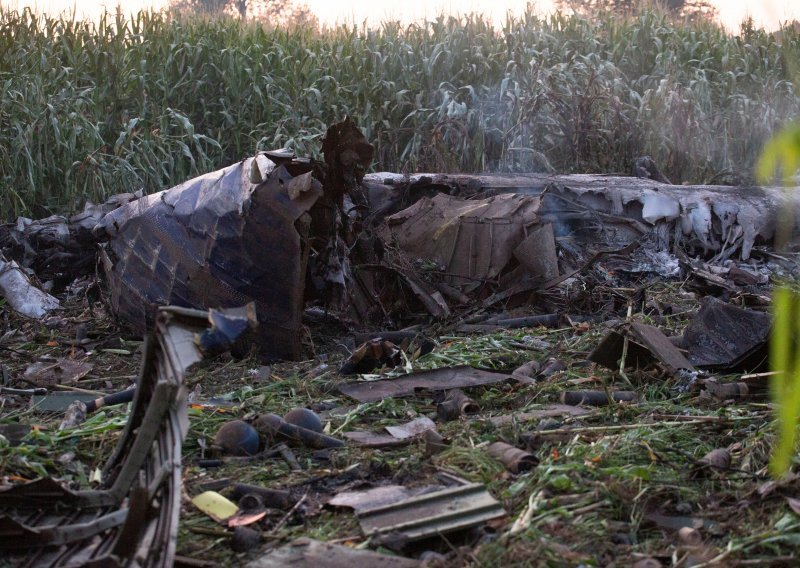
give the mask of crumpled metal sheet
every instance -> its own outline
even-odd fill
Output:
[[[208,312],[171,307],[159,309],[154,331],[146,343],[141,372],[129,419],[115,451],[105,466],[100,490],[69,491],[52,478],[45,478],[0,492],[0,547],[6,559],[18,566],[43,567],[81,566],[124,566],[171,567],[174,561],[181,493],[181,449],[188,427],[185,390],[182,383],[185,371],[203,357],[195,343],[195,334],[204,330],[208,324]]]
[[[512,194],[500,195],[485,199],[467,200],[443,194],[430,198],[422,198],[410,207],[388,218],[387,222],[392,234],[404,252],[415,257],[433,260],[443,266],[451,284],[468,284],[477,283],[497,277],[509,263],[517,246],[527,238],[527,229],[538,224],[537,214],[540,204],[539,197]]]
[[[642,178],[588,174],[483,174],[477,175],[420,173],[409,175],[382,172],[365,176],[364,183],[377,194],[390,193],[394,199],[383,207],[382,212],[389,212],[402,203],[402,190],[413,189],[419,194],[433,189],[467,197],[513,194],[542,196],[541,218],[552,221],[558,237],[572,232],[575,226],[589,228],[594,223],[603,225],[602,230],[620,246],[631,241],[644,233],[656,232],[665,248],[671,243],[690,247],[718,260],[738,257],[747,261],[755,245],[773,241],[779,210],[790,210],[795,236],[800,229],[800,193],[779,187],[717,186],[708,185],[676,186]]]
[[[713,297],[706,297],[701,302],[701,308],[692,319],[684,333],[682,346],[688,351],[688,360],[698,367],[706,367],[718,369],[753,371],[766,364],[769,335],[771,328],[771,318],[769,314],[741,308],[721,301]]]
[[[259,345],[266,356],[295,359],[300,355],[300,328],[309,250],[307,242],[311,220],[309,212],[323,193],[321,184],[311,176],[311,165],[307,162],[278,160],[280,166],[263,154],[221,170],[198,177],[171,189],[139,199],[108,214],[95,229],[109,239],[106,251],[105,266],[112,294],[111,302],[114,313],[141,332],[148,328],[158,306],[167,305],[201,308],[212,306],[231,307],[255,301],[260,324]]]

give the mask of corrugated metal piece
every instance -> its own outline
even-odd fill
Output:
[[[362,530],[366,536],[392,532],[399,532],[410,541],[422,539],[479,525],[490,520],[505,516],[506,512],[502,505],[480,484],[469,484],[411,498],[398,503],[366,510],[359,513],[358,517]]]
[[[71,566],[115,566],[170,567],[174,562],[181,492],[181,448],[188,426],[183,378],[186,369],[203,358],[194,341],[194,335],[208,326],[208,312],[168,307],[159,309],[154,332],[146,343],[142,368],[128,422],[115,451],[104,468],[102,486],[99,490],[69,491],[49,477],[0,492],[0,550],[4,551],[4,559],[18,566],[54,567]]]

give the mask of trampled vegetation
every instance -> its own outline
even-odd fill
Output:
[[[141,12],[130,19],[109,14],[96,24],[8,11],[0,13],[0,209],[3,220],[22,214],[37,216],[81,207],[85,200],[143,188],[150,193],[238,160],[258,150],[286,146],[313,156],[325,126],[347,114],[354,116],[376,148],[375,168],[397,171],[498,171],[629,172],[635,156],[651,154],[672,181],[713,182],[748,178],[762,145],[779,126],[800,114],[800,97],[791,79],[800,56],[800,34],[788,28],[774,35],[746,27],[733,37],[711,22],[675,23],[652,11],[631,18],[555,16],[544,20],[530,12],[496,30],[482,17],[452,18],[406,27],[387,22],[379,31],[351,28],[279,30],[231,19],[177,19],[167,14]]]

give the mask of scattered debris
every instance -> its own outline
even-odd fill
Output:
[[[435,425],[433,421],[426,417],[419,417],[405,424],[394,426],[386,426],[386,430],[394,437],[400,439],[414,438],[419,436],[428,430],[435,429]]]
[[[38,289],[30,282],[30,278],[23,271],[15,261],[6,261],[4,257],[0,254],[0,297],[4,298],[14,310],[29,318],[40,318],[59,307],[59,301],[54,297]]]
[[[723,370],[742,370],[751,372],[760,370],[766,364],[768,339],[771,326],[771,320],[768,314],[727,304],[714,297],[706,297],[701,302],[701,308],[692,319],[683,336],[682,347],[688,351],[688,358],[695,366]]]
[[[207,312],[165,307],[158,310],[154,331],[146,346],[142,361],[142,370],[129,420],[115,451],[103,469],[100,490],[70,491],[50,477],[15,486],[0,492],[0,519],[7,529],[0,536],[0,547],[21,562],[44,566],[106,561],[115,563],[133,559],[145,566],[171,566],[174,559],[181,490],[181,447],[187,426],[185,398],[181,390],[184,372],[203,357],[193,340],[195,334],[205,328],[208,318]]]
[[[636,322],[629,324],[624,324],[616,330],[609,332],[603,340],[589,356],[589,360],[603,365],[611,369],[616,370],[620,368],[620,361],[625,355],[624,368],[643,368],[655,362],[661,365],[668,374],[673,375],[680,370],[694,370],[693,366],[659,329],[649,325]]]
[[[649,179],[586,175],[366,175],[373,152],[351,120],[332,126],[325,138],[325,163],[274,150],[152,196],[121,196],[72,218],[55,217],[0,227],[0,253],[20,264],[14,273],[40,282],[61,301],[58,312],[34,321],[7,309],[0,334],[0,437],[0,521],[6,529],[0,545],[28,565],[132,564],[167,567],[181,551],[183,563],[242,564],[270,551],[250,565],[420,565],[418,561],[354,549],[383,546],[430,563],[494,565],[518,560],[606,565],[709,563],[720,549],[732,563],[787,548],[800,531],[780,518],[798,507],[790,483],[763,484],[767,452],[761,438],[773,415],[763,400],[772,374],[761,371],[766,361],[770,278],[797,274],[796,252],[770,250],[775,212],[798,201],[774,188],[678,187],[659,183],[643,161]],[[155,321],[156,332],[143,351],[114,325],[115,317],[141,331]],[[216,525],[196,507],[183,507],[187,521],[176,543],[180,496],[194,495],[222,524]],[[183,371],[205,354],[210,359],[192,380],[190,395],[182,387]],[[110,305],[93,271],[98,243],[110,292]],[[184,306],[245,306],[210,311],[156,306],[173,301]],[[142,356],[141,380],[134,390],[125,390]],[[100,469],[109,441],[119,439],[119,447]],[[305,539],[286,545],[302,530],[328,542]],[[191,433],[181,460],[188,405]],[[752,539],[748,531],[770,540],[769,550]],[[737,432],[748,442],[730,445]],[[130,410],[112,405],[133,400]]]
[[[418,390],[426,390],[431,391],[480,386],[501,382],[510,379],[508,375],[493,373],[476,369],[466,366],[458,366],[418,372],[392,379],[344,383],[339,388],[340,392],[361,402],[371,402],[393,397],[411,396]]]
[[[459,389],[454,389],[448,392],[444,400],[437,407],[437,414],[440,420],[445,421],[455,420],[464,415],[470,415],[480,413],[480,408],[478,404]]]
[[[413,497],[387,505],[361,511],[357,516],[365,536],[374,536],[396,532],[409,542],[433,536],[444,535],[451,532],[468,528],[505,516],[506,512],[500,503],[491,496],[481,484],[469,484]]]
[[[401,363],[400,349],[393,342],[380,338],[376,338],[364,343],[356,349],[342,366],[339,371],[341,375],[361,374],[369,373],[378,368],[382,367],[393,368]]]
[[[338,493],[333,499],[329,500],[327,504],[332,507],[345,507],[352,508],[357,514],[372,509],[389,505],[406,500],[412,497],[441,490],[442,486],[429,486],[410,488],[399,485],[387,485],[360,491],[351,491]]]
[[[538,458],[529,453],[503,442],[494,442],[488,448],[489,455],[502,463],[511,473],[521,473],[529,470],[535,467],[538,463]]]

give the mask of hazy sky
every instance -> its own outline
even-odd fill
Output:
[[[502,21],[508,10],[518,12],[524,10],[527,0],[495,0],[490,2],[471,0],[305,0],[307,4],[323,23],[330,24],[343,21],[360,23],[365,20],[373,24],[389,18],[407,21],[427,17],[433,17],[442,12],[457,13],[468,13],[472,11],[480,11],[492,16],[497,21]],[[796,19],[800,20],[800,0],[709,0],[717,7],[721,21],[731,29],[738,29],[738,24],[747,16],[752,16],[757,25],[773,28],[781,21]],[[51,12],[74,11],[81,17],[91,17],[106,7],[112,9],[119,3],[115,0],[0,0],[0,6],[9,7],[33,6],[39,10]],[[120,3],[126,12],[134,12],[146,7],[163,5],[167,0],[126,0]],[[540,0],[534,4],[544,11],[551,9],[553,0]]]

